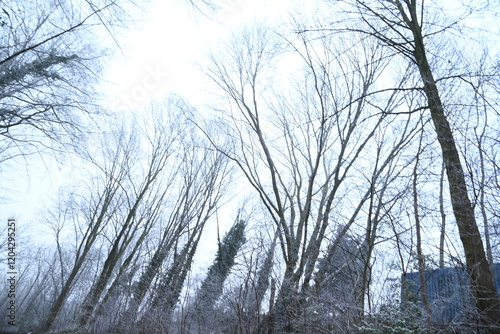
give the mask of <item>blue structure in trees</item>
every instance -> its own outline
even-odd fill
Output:
[[[425,280],[428,299],[431,306],[433,322],[437,324],[448,324],[452,322],[459,323],[467,321],[468,316],[474,308],[473,299],[469,289],[469,278],[464,268],[440,268],[442,269],[429,270],[425,271]],[[421,303],[421,286],[418,272],[406,273],[406,284],[410,300],[414,299]],[[496,289],[500,295],[500,262],[493,265]]]

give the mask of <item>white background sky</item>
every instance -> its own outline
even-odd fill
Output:
[[[304,0],[216,0],[219,7],[214,13],[207,11],[206,16],[186,6],[188,0],[153,0],[142,17],[144,21],[141,29],[128,31],[120,37],[122,51],[109,60],[103,78],[108,82],[103,86],[105,106],[113,110],[132,112],[148,104],[151,99],[164,97],[170,92],[177,93],[194,105],[203,105],[209,97],[206,91],[207,84],[206,78],[197,67],[209,49],[217,46],[218,41],[240,27],[260,20],[267,25],[278,25],[289,18],[291,12],[297,9],[302,12],[306,9]],[[5,222],[8,217],[14,217],[24,224],[28,222],[37,220],[37,213],[51,195],[55,194],[61,182],[71,177],[71,169],[62,165],[54,165],[50,158],[33,157],[26,160],[21,160],[9,170],[9,174],[2,173],[0,184],[4,193],[0,197],[0,219]],[[313,4],[308,4],[307,9],[312,10]],[[499,20],[495,29],[498,30]]]
[[[235,0],[215,1],[220,7],[213,13],[207,11],[205,15],[186,5],[187,0],[172,0],[166,1],[158,0],[153,3],[149,12],[145,17],[148,21],[140,31],[134,31],[127,35],[122,54],[117,54],[115,61],[111,63],[106,75],[109,84],[105,85],[107,95],[108,107],[112,110],[119,110],[125,112],[135,112],[139,109],[147,106],[151,100],[161,99],[171,93],[176,93],[185,99],[192,105],[202,108],[213,97],[208,90],[209,82],[202,70],[204,58],[211,49],[216,49],[217,45],[238,29],[260,21],[267,26],[279,25],[281,21],[286,20],[296,4],[304,1],[296,0]],[[196,254],[193,275],[197,278],[205,275],[207,267],[212,263],[217,247],[217,226],[213,220],[205,229],[199,247],[203,251]],[[234,221],[240,200],[236,199],[221,210],[213,217],[219,221],[221,238]]]
[[[119,36],[122,53],[118,52],[109,60],[103,74],[106,82],[103,86],[105,106],[117,112],[135,112],[149,103],[151,99],[161,98],[172,92],[179,94],[192,104],[200,106],[206,103],[211,96],[207,93],[207,79],[197,67],[211,48],[216,48],[220,41],[239,28],[257,21],[272,26],[289,19],[291,13],[297,10],[302,13],[306,10],[314,11],[312,3],[301,0],[217,0],[218,7],[214,13],[207,10],[205,15],[187,6],[188,0],[153,0],[142,16],[138,14],[137,18],[144,20],[140,29],[130,29]],[[25,160],[21,160],[9,170],[9,174],[2,173],[3,178],[0,182],[3,192],[0,198],[0,219],[5,222],[10,217],[17,218],[21,226],[32,226],[40,221],[39,214],[55,196],[60,185],[72,178],[74,167],[67,163],[55,163],[55,158],[35,156]]]
[[[192,104],[202,106],[211,97],[207,92],[207,79],[197,67],[210,48],[216,48],[219,41],[239,28],[259,20],[267,25],[278,25],[289,18],[289,14],[304,4],[307,0],[232,0],[216,1],[221,7],[214,13],[207,12],[207,16],[188,8],[186,4],[187,0],[154,0],[143,17],[145,21],[140,30],[130,30],[120,36],[122,51],[111,58],[104,73],[104,78],[107,83],[103,85],[105,107],[117,112],[134,112],[146,106],[153,99],[160,99],[170,93],[178,93]],[[54,199],[60,185],[72,179],[74,165],[56,163],[49,156],[42,159],[38,156],[31,160],[20,160],[14,169],[10,168],[9,174],[0,181],[4,195],[0,199],[0,218],[3,224],[11,217],[17,218],[19,227],[27,226],[25,237],[41,240],[48,236],[39,233],[35,225],[40,222],[39,213]],[[210,228],[208,236],[203,237],[211,246],[205,243],[205,247],[210,248],[208,261],[210,261],[216,245],[213,236],[214,229]],[[232,224],[234,217],[219,217],[226,223]],[[207,262],[201,266],[201,271],[211,263]]]
[[[177,93],[194,104],[203,104],[205,99],[206,78],[197,67],[211,48],[215,48],[220,40],[239,28],[257,21],[272,25],[287,17],[289,12],[298,1],[294,0],[233,0],[217,1],[219,8],[213,13],[206,11],[206,15],[186,6],[187,0],[172,0],[168,1],[155,1],[146,17],[150,22],[140,31],[134,31],[129,34],[123,47],[125,57],[118,55],[117,60],[110,66],[107,76],[114,84],[108,86],[109,100],[110,106],[125,109],[147,104],[150,97],[161,97],[170,92]],[[147,90],[147,95],[142,93]]]
[[[152,99],[160,99],[171,93],[177,93],[194,105],[203,106],[211,96],[207,91],[207,79],[199,68],[200,63],[211,48],[216,48],[220,41],[239,28],[257,22],[261,22],[271,26],[289,18],[289,14],[302,0],[232,0],[216,1],[219,6],[214,13],[207,11],[205,15],[186,5],[188,0],[154,0],[142,16],[143,22],[140,29],[131,29],[119,35],[121,51],[117,53],[107,61],[103,75],[104,82],[101,90],[104,94],[103,105],[112,111],[121,113],[136,112],[147,105]],[[16,218],[24,238],[42,242],[52,235],[40,233],[41,214],[46,206],[51,207],[61,185],[71,182],[79,168],[64,158],[34,155],[9,167],[9,175],[4,174],[1,183],[3,194],[0,198],[0,218],[4,223],[9,218]],[[232,223],[235,217],[220,217],[227,223]]]

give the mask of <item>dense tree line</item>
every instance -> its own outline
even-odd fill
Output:
[[[19,330],[61,331],[74,329],[96,333],[418,333],[466,331],[500,333],[500,304],[492,265],[498,261],[499,225],[499,60],[493,36],[499,31],[492,23],[499,10],[487,1],[468,4],[456,0],[449,4],[411,0],[344,0],[319,2],[317,14],[295,14],[294,19],[278,28],[255,24],[235,32],[207,55],[207,65],[203,67],[219,99],[208,107],[195,107],[174,94],[124,118],[94,102],[93,81],[97,81],[99,62],[90,45],[80,45],[100,28],[109,31],[116,20],[123,19],[125,5],[117,2],[87,2],[77,7],[70,1],[45,1],[37,8],[2,2],[0,62],[0,170],[9,169],[8,161],[50,147],[65,151],[80,166],[39,220],[52,235],[46,246],[31,247],[21,254],[17,305]],[[471,302],[461,306],[460,317],[444,324],[436,321],[437,307],[425,282],[430,269],[463,268]],[[198,262],[212,261],[201,245],[209,241],[217,247],[212,264],[199,276],[194,275]],[[407,276],[416,271],[421,288],[415,293]],[[217,10],[217,1],[191,4]],[[217,238],[208,237],[217,225]],[[228,207],[238,207],[235,216]]]

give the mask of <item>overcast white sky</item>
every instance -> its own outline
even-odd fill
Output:
[[[240,27],[257,21],[273,26],[288,18],[290,11],[302,1],[296,0],[231,0],[217,1],[219,7],[213,14],[207,11],[205,15],[186,5],[188,0],[154,0],[146,11],[141,29],[129,30],[121,36],[121,51],[111,58],[105,68],[103,90],[105,94],[104,106],[115,112],[135,112],[146,105],[153,99],[160,99],[171,93],[177,93],[195,105],[204,105],[209,95],[206,91],[206,78],[198,67],[210,48],[214,48],[219,41]],[[17,218],[19,226],[29,227],[31,233],[44,238],[32,226],[40,221],[38,215],[55,196],[60,185],[74,177],[73,167],[67,163],[56,163],[57,158],[34,156],[26,161],[22,160],[13,168],[9,168],[9,174],[1,181],[5,191],[0,201],[0,219]]]
[[[186,6],[187,0],[154,0],[150,8],[144,16],[147,20],[141,30],[130,30],[122,38],[122,53],[118,53],[109,61],[103,78],[108,82],[102,86],[106,96],[105,107],[118,112],[134,112],[145,106],[154,98],[160,99],[170,93],[177,93],[195,105],[202,105],[208,100],[206,78],[197,67],[210,48],[216,47],[217,43],[236,29],[256,21],[261,21],[269,25],[278,25],[280,21],[285,21],[295,9],[307,2],[303,0],[232,0],[216,1],[221,7],[214,13],[207,12],[208,17],[191,9]],[[72,168],[55,164],[47,158],[47,164],[24,166],[25,161],[20,161],[18,168],[2,180],[3,184],[9,183],[15,185],[4,189],[4,198],[0,198],[0,219],[4,222],[11,217],[17,218],[20,226],[32,224],[38,221],[37,215],[56,193],[59,185],[72,177]],[[228,223],[227,219],[232,217],[220,218]]]
[[[193,105],[202,106],[212,97],[207,91],[207,78],[199,67],[210,49],[215,48],[220,41],[239,28],[257,21],[267,25],[274,25],[287,18],[297,0],[236,0],[216,1],[220,6],[215,13],[206,12],[206,16],[186,6],[187,0],[174,0],[154,2],[147,16],[148,22],[141,31],[130,32],[123,47],[123,55],[118,54],[106,74],[110,84],[106,85],[108,108],[125,112],[134,112],[146,106],[153,99],[161,99],[170,93],[177,93]],[[206,229],[199,248],[204,250],[195,257],[196,269],[193,274],[203,273],[211,263],[217,246],[216,241],[217,225],[211,224]],[[219,214],[222,234],[229,228],[236,216],[233,211],[238,208],[226,207]]]
[[[102,87],[106,95],[105,106],[119,112],[133,112],[148,104],[151,99],[164,97],[171,92],[177,93],[194,105],[203,105],[209,97],[206,93],[206,78],[197,67],[210,48],[214,48],[219,41],[238,28],[259,20],[267,25],[278,25],[289,18],[290,13],[297,9],[304,13],[304,0],[216,0],[219,7],[214,13],[206,12],[206,16],[187,6],[188,0],[153,0],[143,16],[145,21],[140,30],[129,30],[121,39],[122,53],[118,53],[109,61],[103,78],[108,82]],[[24,167],[25,161],[21,161],[11,174],[2,180],[2,184],[10,183],[16,186],[4,188],[5,193],[0,203],[9,198],[9,202],[0,205],[1,219],[5,221],[9,217],[15,217],[23,222],[32,221],[49,196],[56,193],[60,182],[71,177],[71,169],[60,165],[54,169],[48,157],[45,164],[39,161],[31,166]],[[306,6],[310,11],[312,6],[312,2]]]
[[[210,48],[216,47],[218,41],[240,27],[259,20],[269,25],[276,24],[287,17],[289,12],[298,1],[294,0],[235,0],[217,1],[219,8],[213,13],[207,12],[206,16],[186,6],[187,0],[154,1],[147,19],[151,21],[140,31],[136,31],[129,34],[123,47],[124,56],[118,54],[117,59],[110,67],[106,77],[113,83],[106,88],[109,95],[109,107],[121,109],[133,109],[147,104],[150,98],[160,98],[169,92],[177,93],[194,104],[202,104],[206,96],[203,95],[206,85],[206,79],[197,67]]]

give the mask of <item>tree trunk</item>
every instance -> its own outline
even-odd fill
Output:
[[[441,219],[440,239],[439,250],[439,268],[444,268],[444,250],[446,231],[446,214],[444,210],[444,180],[445,166],[443,162],[441,172],[439,190],[439,203]]]
[[[432,119],[441,149],[447,174],[452,206],[465,254],[467,267],[470,277],[472,293],[476,299],[477,310],[488,319],[484,319],[485,324],[500,324],[500,307],[492,272],[487,261],[481,236],[476,221],[473,207],[469,198],[465,176],[452,130],[445,113],[438,89],[429,64],[427,60],[423,39],[420,28],[416,20],[416,10],[411,10],[412,20],[408,22],[414,37],[415,46],[414,55],[424,87]]]
[[[413,35],[414,48],[412,58],[418,68],[424,87],[424,92],[426,96],[432,120],[442,152],[443,160],[447,175],[452,206],[460,237],[465,253],[467,269],[470,277],[471,291],[475,299],[477,309],[484,325],[500,325],[500,305],[494,282],[493,275],[487,260],[482,240],[475,217],[474,210],[469,198],[465,176],[451,126],[448,121],[432,71],[427,59],[422,30],[418,20],[416,0],[404,0],[408,12],[406,12],[401,1],[397,0],[393,2],[397,7],[404,22]]]
[[[486,250],[487,258],[491,269],[493,272],[493,257],[490,236],[488,217],[486,210],[485,200],[485,188],[487,183],[485,169],[484,154],[482,145],[485,133],[485,128],[483,128],[483,132],[478,138],[478,146],[480,162],[481,183],[480,184],[480,205],[481,213],[483,220],[484,230],[484,234],[486,246]]]
[[[416,235],[417,240],[416,249],[417,253],[418,269],[420,285],[420,290],[422,301],[426,314],[426,318],[429,329],[432,325],[432,310],[429,301],[427,291],[425,272],[425,263],[422,248],[421,225],[418,203],[418,194],[417,187],[418,171],[418,167],[419,159],[421,151],[421,143],[420,143],[416,158],[413,174],[412,186],[413,192],[413,200],[414,212]]]
[[[467,267],[470,275],[472,292],[476,299],[478,310],[489,318],[489,322],[498,323],[500,318],[500,306],[491,270],[487,261],[481,236],[477,225],[473,208],[469,198],[465,177],[458,152],[450,125],[444,112],[436,84],[429,66],[425,57],[425,53],[417,48],[415,53],[431,113],[432,119],[442,151],[447,174],[452,205],[460,236],[465,253]]]
[[[80,266],[74,269],[66,281],[64,286],[59,294],[57,299],[51,308],[47,317],[44,323],[40,329],[40,331],[45,332],[49,330],[52,326],[63,305],[66,300],[73,285],[73,283],[78,273]]]
[[[67,299],[87,256],[97,237],[99,229],[101,228],[104,223],[104,217],[114,196],[116,190],[114,187],[110,187],[104,198],[104,203],[95,222],[91,224],[79,246],[73,267],[58,297],[52,306],[46,319],[40,329],[40,331],[45,332],[51,329],[52,326]]]

